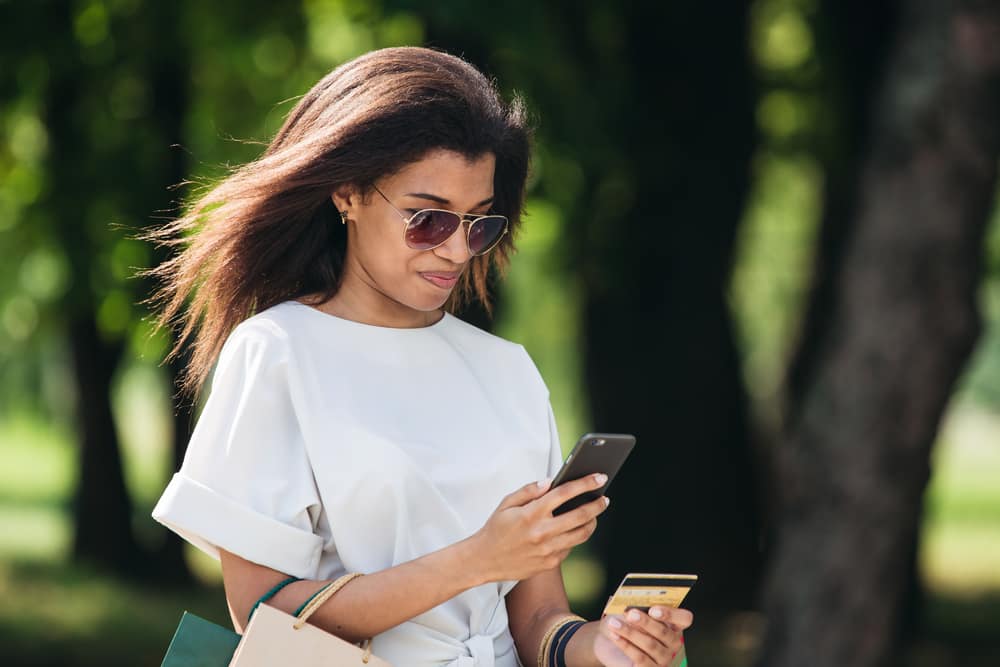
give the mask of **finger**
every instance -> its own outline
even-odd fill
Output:
[[[693,613],[686,609],[674,608],[659,605],[655,605],[650,608],[649,615],[655,620],[673,625],[679,630],[683,631],[691,626],[693,622]]]
[[[667,649],[675,651],[680,644],[681,636],[680,631],[671,624],[656,620],[649,615],[637,609],[631,609],[625,615],[625,619],[629,627],[636,629],[644,633]],[[640,643],[645,649],[646,644]]]
[[[616,634],[616,626],[611,625],[611,619],[617,619],[620,625],[623,621],[624,617],[619,614],[612,614],[602,618],[599,624],[599,632],[610,638]]]
[[[644,651],[622,633],[629,631],[627,625],[623,624],[619,617],[608,616],[602,624],[602,632],[629,658],[633,665],[655,665],[654,658]]]
[[[550,512],[554,510],[570,499],[588,491],[599,489],[607,482],[607,476],[602,473],[595,473],[560,485],[545,495],[543,502],[545,509]]]
[[[536,499],[541,497],[548,491],[552,478],[530,483],[508,495],[499,504],[498,509],[505,509],[522,506]]]
[[[669,642],[669,638],[663,638],[649,634],[645,629],[629,619],[632,612],[626,615],[625,623],[618,621],[623,627],[615,628],[615,623],[611,623],[613,629],[620,637],[628,641],[657,664],[664,664],[669,660],[671,653],[674,649],[672,644],[679,645],[679,641]]]
[[[588,523],[566,532],[560,534],[553,538],[552,544],[555,548],[568,550],[587,541],[596,529],[597,523],[597,519],[591,519]]]
[[[575,509],[558,516],[553,519],[553,523],[554,529],[558,532],[563,532],[570,531],[579,526],[585,525],[594,520],[607,509],[610,503],[610,499],[606,496],[602,496]]]

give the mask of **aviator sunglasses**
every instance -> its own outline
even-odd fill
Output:
[[[377,186],[373,186],[380,196],[399,214],[406,224],[404,228],[404,239],[407,246],[416,250],[429,250],[444,244],[455,232],[464,220],[469,222],[466,234],[467,245],[471,255],[484,255],[494,248],[508,231],[508,217],[492,214],[482,215],[466,214],[440,209],[421,209],[408,216],[394,205]]]

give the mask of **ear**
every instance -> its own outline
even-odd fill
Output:
[[[340,187],[331,193],[331,198],[338,211],[347,213],[349,218],[356,218],[357,209],[362,202],[360,194],[356,187],[350,185],[346,185]]]

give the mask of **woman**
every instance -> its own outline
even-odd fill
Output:
[[[235,172],[154,238],[186,247],[176,258],[151,272],[163,280],[161,322],[181,325],[181,340],[195,336],[185,386],[198,391],[217,358],[211,389],[182,464],[152,516],[221,561],[227,600],[235,628],[241,632],[253,602],[279,581],[298,576],[269,602],[290,613],[324,584],[348,572],[363,572],[321,608],[309,621],[351,642],[373,637],[374,653],[399,665],[536,665],[543,644],[559,641],[557,663],[569,665],[665,665],[678,649],[691,613],[667,608],[585,624],[570,615],[559,566],[571,549],[589,538],[608,502],[604,497],[556,518],[550,512],[569,497],[601,486],[603,479],[589,477],[549,491],[548,482],[562,461],[546,386],[523,348],[464,323],[448,312],[472,297],[489,309],[486,281],[491,262],[500,271],[507,266],[522,207],[530,139],[520,101],[505,105],[484,75],[459,58],[423,48],[394,48],[369,53],[330,72],[298,103],[261,158]]]

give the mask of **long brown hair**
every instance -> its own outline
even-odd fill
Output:
[[[160,281],[149,301],[158,309],[158,325],[176,328],[177,340],[165,361],[172,360],[189,343],[190,360],[179,381],[184,391],[198,394],[227,336],[241,320],[283,301],[315,294],[317,304],[333,296],[338,289],[345,258],[347,232],[329,195],[341,186],[353,186],[367,196],[375,182],[437,149],[451,150],[473,159],[489,152],[496,156],[493,210],[510,218],[511,231],[490,255],[474,257],[445,306],[451,312],[475,296],[491,311],[486,279],[492,265],[501,276],[508,266],[522,210],[529,155],[529,130],[522,101],[517,97],[504,104],[494,84],[473,66],[457,57],[426,48],[402,47],[374,51],[342,65],[323,77],[290,111],[279,131],[259,158],[234,169],[224,180],[194,199],[183,216],[143,236],[147,241],[181,249],[172,259],[142,273]]]

